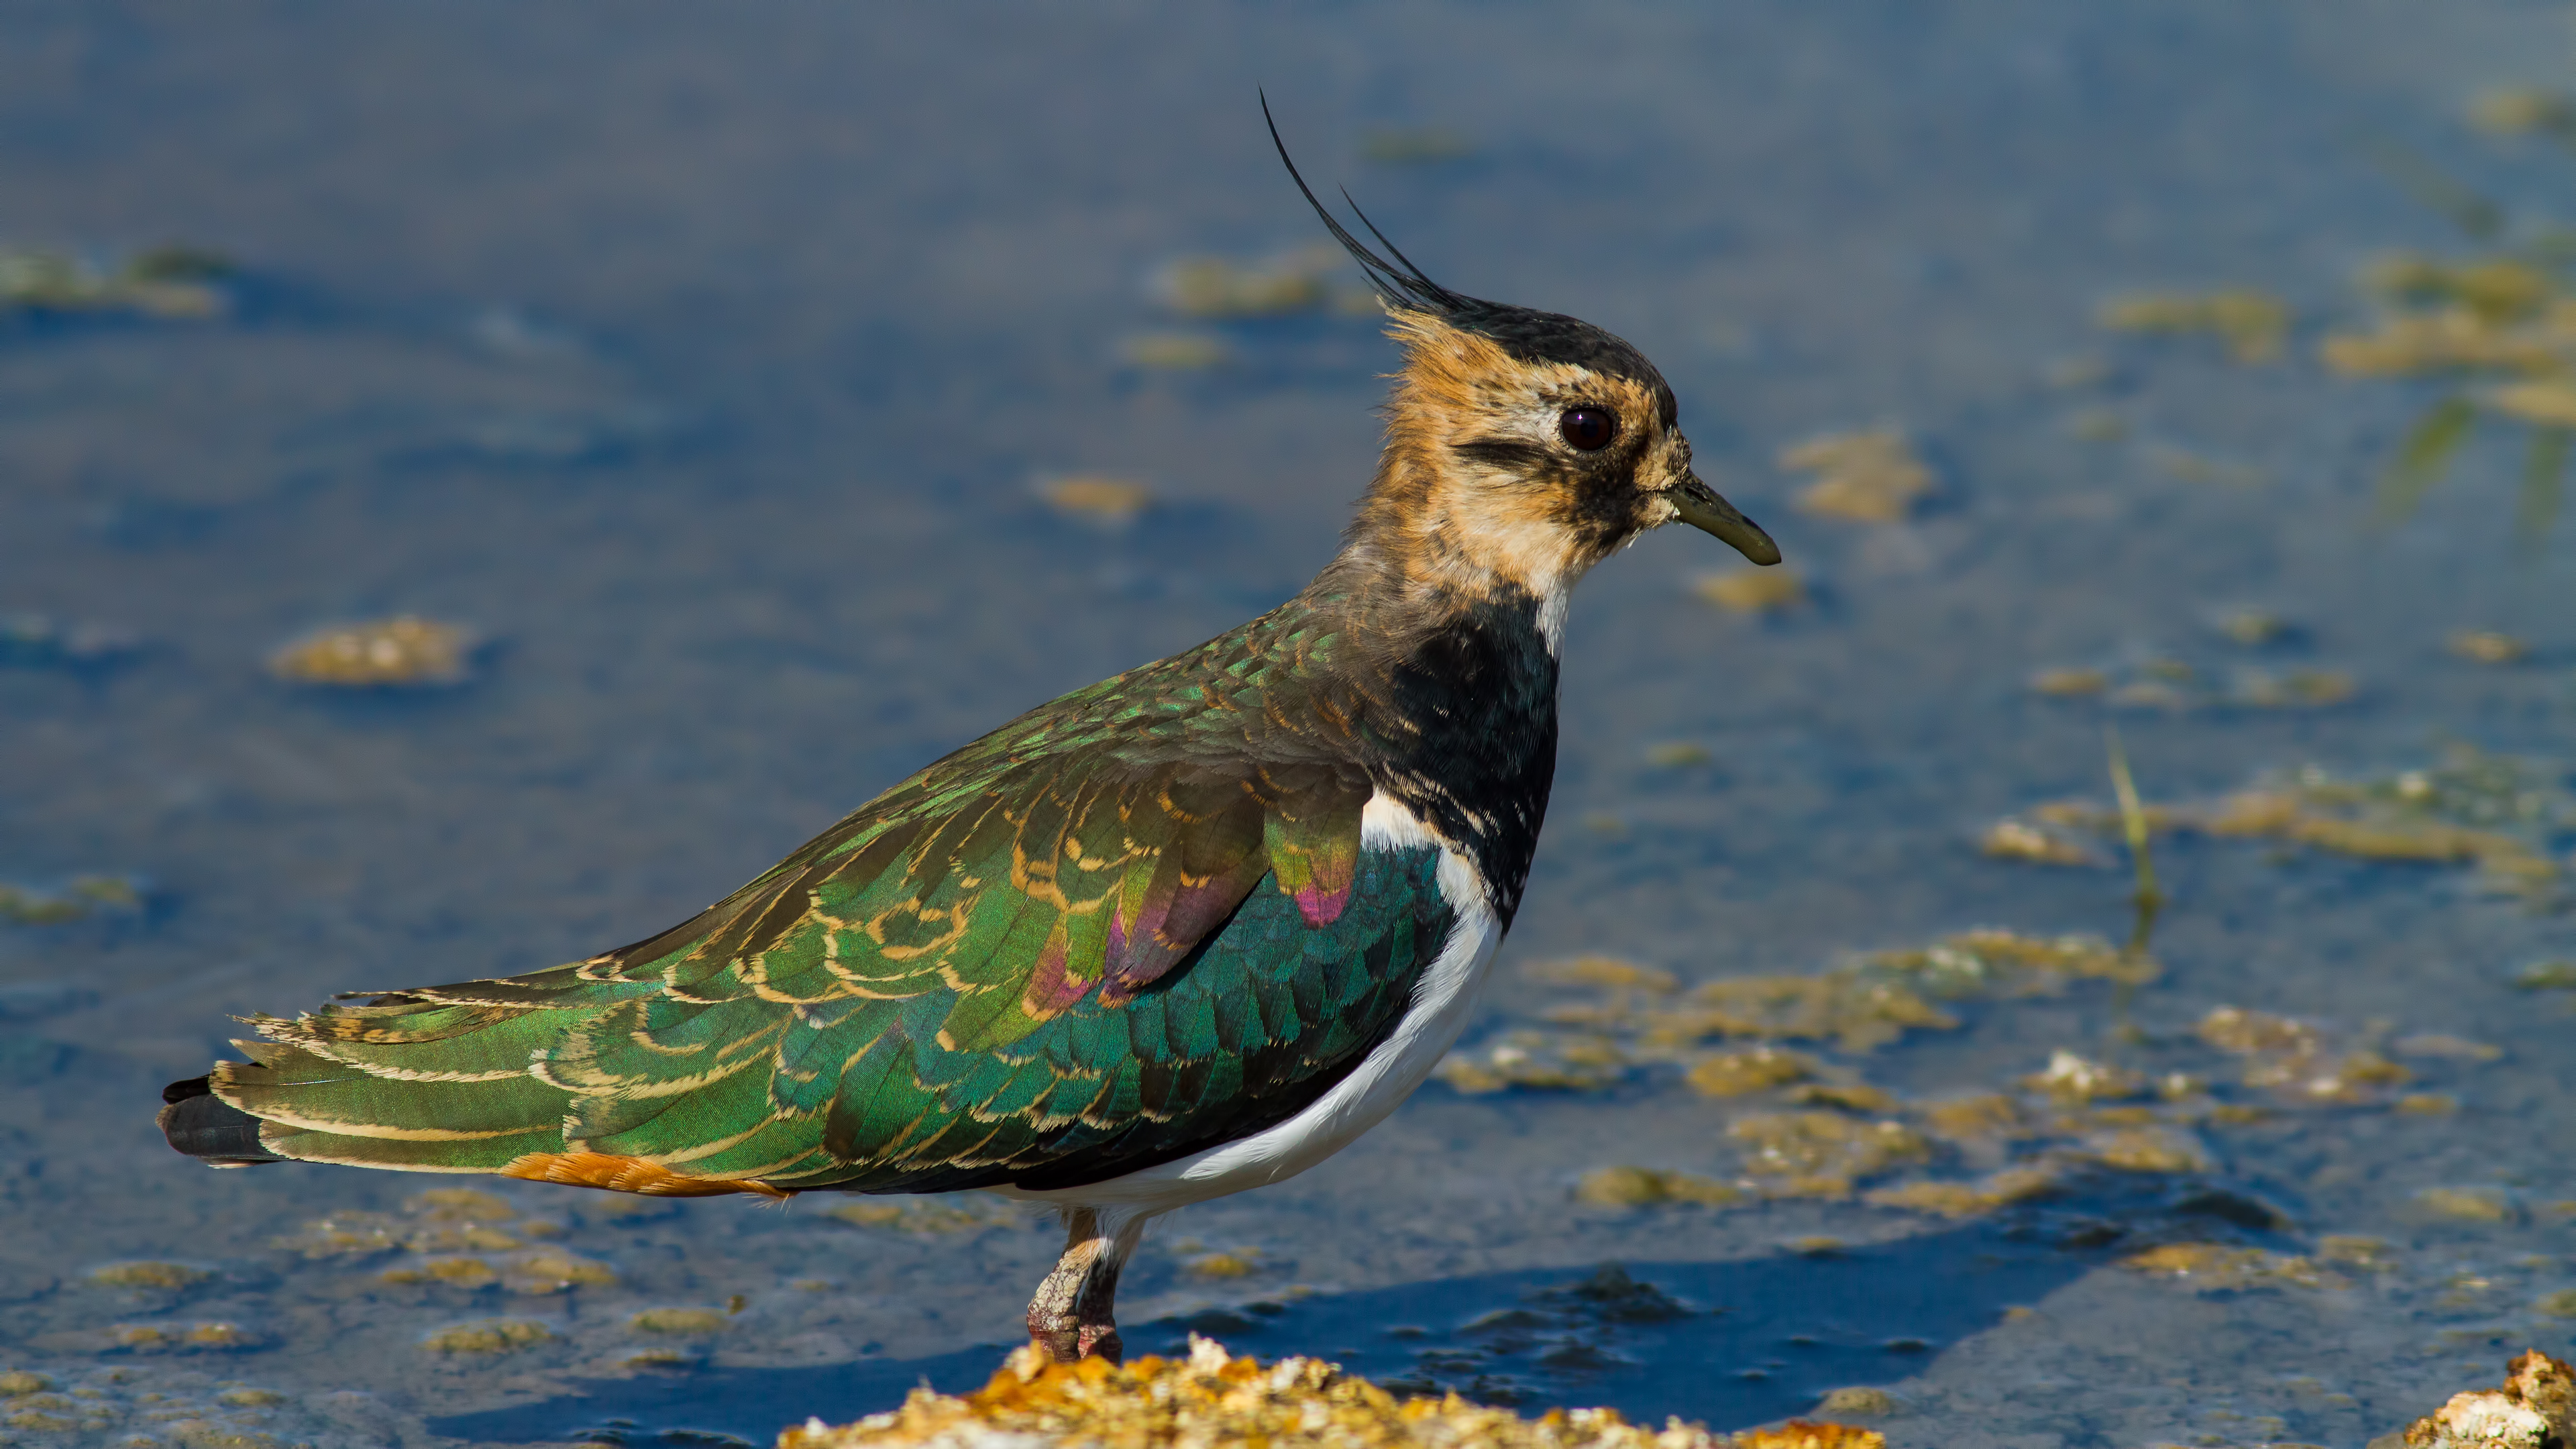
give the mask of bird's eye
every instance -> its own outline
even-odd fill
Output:
[[[1617,436],[1618,422],[1616,414],[1608,409],[1593,407],[1575,407],[1561,414],[1559,426],[1560,435],[1570,447],[1583,452],[1592,452],[1607,446]]]

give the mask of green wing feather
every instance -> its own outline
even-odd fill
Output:
[[[1313,755],[1251,763],[1246,748],[1319,641],[1258,621],[1195,652],[1056,701],[907,780],[692,921],[633,947],[527,976],[408,991],[257,1024],[265,1038],[212,1075],[217,1096],[263,1120],[262,1145],[286,1157],[431,1171],[496,1172],[537,1154],[594,1153],[646,1163],[692,1181],[888,1191],[1082,1182],[1175,1157],[1282,1120],[1331,1086],[1392,1026],[1453,923],[1430,848],[1362,853],[1359,822],[1371,785],[1355,768]]]

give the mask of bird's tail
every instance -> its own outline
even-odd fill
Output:
[[[220,1167],[296,1159],[433,1172],[500,1172],[525,1155],[564,1153],[563,1124],[571,1094],[530,1074],[531,1054],[557,1041],[584,1013],[511,1002],[461,1004],[424,992],[383,995],[363,1004],[336,1004],[295,1019],[250,1018],[265,1039],[235,1042],[251,1060],[217,1063],[208,1075],[168,1086],[159,1121],[172,1148]],[[473,983],[484,994],[531,991],[526,983]]]
[[[260,1144],[260,1120],[214,1096],[207,1076],[170,1083],[163,1091],[164,1104],[157,1119],[170,1145],[178,1152],[203,1160],[214,1167],[240,1167],[287,1160]]]

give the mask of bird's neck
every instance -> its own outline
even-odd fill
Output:
[[[1417,619],[1429,625],[1487,604],[1509,608],[1524,599],[1536,601],[1536,626],[1550,653],[1557,651],[1572,589],[1604,553],[1599,544],[1568,529],[1543,502],[1504,479],[1466,469],[1433,440],[1436,432],[1399,405],[1391,424],[1389,442],[1337,556],[1317,584],[1366,601],[1373,614],[1390,621]]]
[[[1349,713],[1361,759],[1378,788],[1473,860],[1502,919],[1508,923],[1526,880],[1552,785],[1556,749],[1558,674],[1555,639],[1563,593],[1543,598],[1516,580],[1489,576],[1429,581],[1371,556],[1357,538],[1292,607],[1314,611],[1338,639],[1332,665],[1339,686],[1331,692]]]

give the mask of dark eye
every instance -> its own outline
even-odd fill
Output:
[[[1616,414],[1607,409],[1594,407],[1578,407],[1567,410],[1561,415],[1559,427],[1560,435],[1569,446],[1579,451],[1592,452],[1607,446],[1617,435],[1618,421]]]

